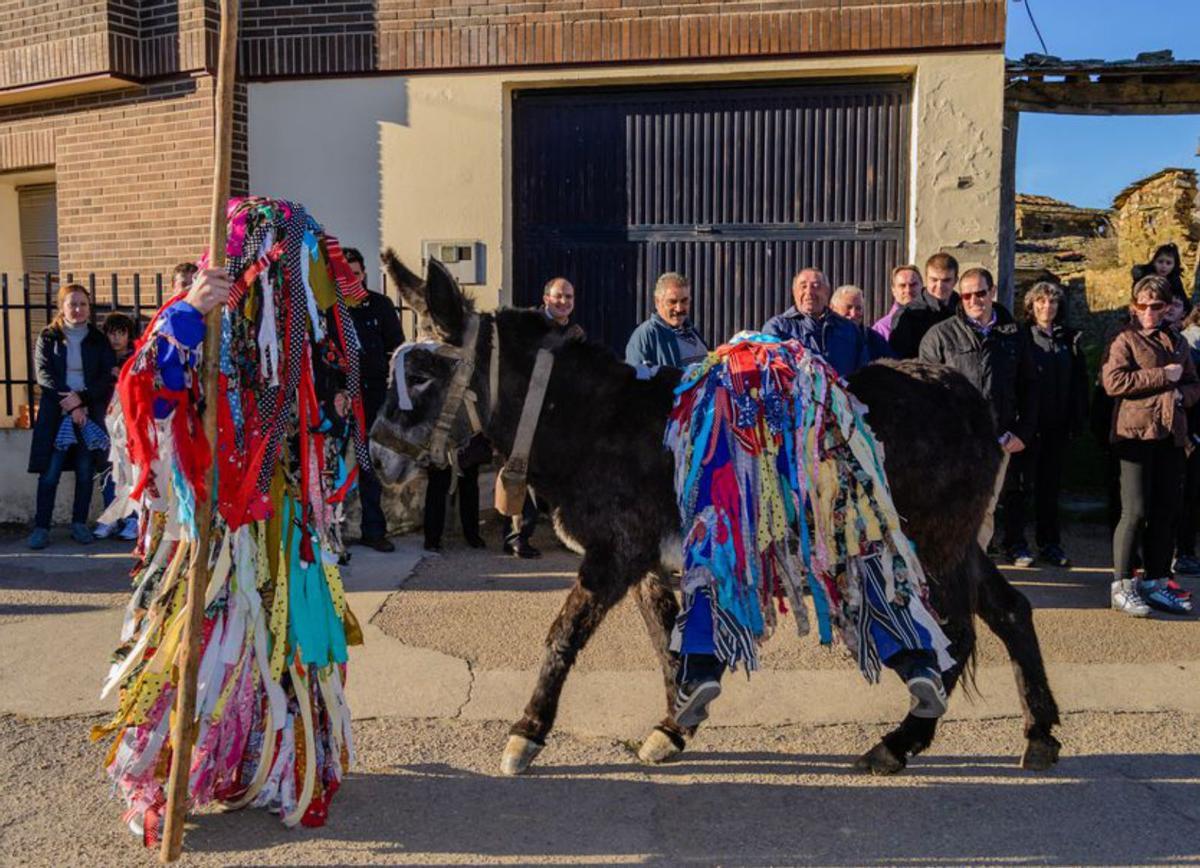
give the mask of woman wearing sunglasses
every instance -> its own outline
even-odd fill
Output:
[[[1105,392],[1115,399],[1110,437],[1119,465],[1121,516],[1113,537],[1114,576],[1111,607],[1138,618],[1148,615],[1151,607],[1174,615],[1191,612],[1191,600],[1169,586],[1175,521],[1181,506],[1184,453],[1189,438],[1185,409],[1200,400],[1200,383],[1186,342],[1165,321],[1173,295],[1169,282],[1159,275],[1142,277],[1132,289],[1131,325],[1114,337],[1100,375]],[[1133,570],[1134,552],[1139,530],[1145,535],[1145,579],[1135,580]]]

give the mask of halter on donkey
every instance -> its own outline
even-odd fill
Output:
[[[484,433],[486,423],[494,417],[499,398],[499,334],[493,317],[486,318],[491,347],[488,368],[488,402],[486,419],[480,418],[479,397],[471,387],[475,374],[484,317],[473,312],[466,320],[461,345],[455,345],[429,337],[407,342],[396,349],[390,364],[398,408],[403,412],[414,409],[407,387],[404,364],[407,355],[417,348],[453,361],[453,373],[436,420],[427,437],[408,431],[380,414],[371,432],[372,440],[382,448],[410,457],[418,466],[432,465],[441,468],[455,464],[457,452],[470,437]],[[496,507],[505,516],[519,515],[527,493],[528,457],[553,365],[553,354],[542,348],[538,353],[525,399],[513,448],[498,476]],[[454,438],[455,429],[469,431],[465,437]],[[431,259],[430,267],[445,270],[439,261]],[[466,426],[458,424],[465,413]]]

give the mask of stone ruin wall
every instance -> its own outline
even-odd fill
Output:
[[[1200,215],[1197,211],[1197,173],[1193,170],[1167,170],[1118,196],[1114,222],[1117,232],[1119,260],[1127,269],[1138,263],[1146,262],[1158,246],[1170,242],[1176,243],[1180,248],[1186,284],[1194,280],[1200,243]]]
[[[1071,323],[1090,331],[1092,318],[1107,319],[1128,304],[1133,265],[1147,261],[1158,246],[1171,241],[1180,246],[1185,285],[1192,290],[1196,280],[1200,240],[1200,198],[1197,191],[1197,172],[1189,169],[1166,169],[1129,185],[1115,199],[1111,211],[1083,209],[1042,196],[1018,195],[1017,207],[1018,255],[1018,270],[1030,276],[1018,290],[1024,290],[1044,268],[1069,290]],[[1104,238],[1081,230],[1091,214],[1104,215],[1112,231]],[[1055,223],[1053,234],[1045,232],[1047,223]]]

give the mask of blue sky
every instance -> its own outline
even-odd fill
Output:
[[[1017,170],[1017,192],[1047,195],[1085,207],[1109,207],[1113,198],[1126,184],[1167,166],[1200,168],[1196,153],[1200,140],[1200,115],[1176,116],[1101,117],[1024,113],[1020,118]],[[1131,58],[1140,52],[1173,49],[1176,59],[1200,59],[1200,0],[1031,0],[1033,14],[1050,54],[1066,59],[1101,58],[1108,60]],[[1009,0],[1006,57],[1017,60],[1028,52],[1042,52],[1023,1]]]

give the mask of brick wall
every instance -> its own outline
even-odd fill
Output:
[[[107,42],[107,14],[105,0],[0,0],[0,89],[25,85],[41,81],[88,75],[107,70],[108,65]]]
[[[206,244],[212,169],[213,78],[200,74],[157,83],[135,96],[99,95],[0,111],[0,156],[17,150],[15,143],[52,138],[57,189],[61,271],[79,274],[116,272],[124,276],[137,272],[148,274],[170,268],[176,261],[197,256]],[[235,163],[236,190],[246,191],[245,135],[245,88],[240,93],[240,158]]]
[[[302,74],[322,74],[371,71],[377,68],[376,34],[377,20],[385,17],[388,0],[350,0],[334,3],[305,0],[243,0],[239,37],[239,68],[242,73],[254,77]]]
[[[215,0],[9,0],[0,0],[0,19],[5,22],[0,31],[0,90],[109,72],[142,81],[202,69],[212,71],[215,63],[219,11]]]
[[[506,0],[375,0],[367,2],[316,3],[304,0],[247,0],[243,6],[240,69],[251,78],[374,71],[394,71],[694,59],[936,49],[1001,45],[1004,36],[1005,8],[1003,0],[691,0],[546,0],[537,3]]]
[[[576,64],[935,49],[1001,45],[1004,32],[1005,0],[627,0],[242,0],[239,55],[240,73],[251,78],[369,72]],[[215,0],[0,0],[6,26],[0,38],[0,88],[110,71],[145,80],[214,66],[218,15]]]

